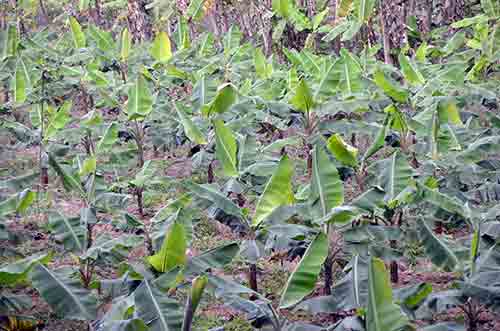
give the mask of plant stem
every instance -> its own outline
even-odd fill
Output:
[[[254,263],[250,263],[249,268],[248,275],[248,279],[250,287],[254,292],[258,292],[257,273],[257,265]],[[253,297],[252,300],[254,300],[257,298]]]
[[[138,167],[142,168],[144,164],[144,155],[143,138],[143,134],[141,131],[141,129],[137,120],[134,120],[135,129],[134,136],[138,150]]]
[[[137,197],[138,210],[141,217],[144,217],[143,200],[143,188],[135,188],[136,197]]]

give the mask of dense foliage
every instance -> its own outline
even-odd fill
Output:
[[[500,3],[495,0],[482,0],[474,4],[461,0],[429,1],[359,0],[187,1],[103,0],[51,1],[10,0],[0,2],[0,253],[0,321],[2,330],[55,330],[54,320],[80,321],[69,330],[152,331],[257,329],[278,331],[319,330],[394,331],[401,330],[489,330],[500,325],[500,253]],[[214,323],[207,323],[209,309],[220,309]],[[227,312],[241,324],[229,322],[222,312]]]

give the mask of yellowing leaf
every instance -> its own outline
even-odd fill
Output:
[[[328,139],[327,146],[330,151],[335,157],[338,160],[344,164],[348,165],[352,167],[356,167],[358,163],[357,158],[358,149],[346,143],[339,134],[334,134]]]
[[[127,61],[130,53],[131,43],[131,39],[130,34],[127,28],[126,28],[122,31],[121,38],[121,60],[123,61]]]
[[[151,54],[156,61],[164,63],[168,61],[172,56],[171,43],[169,38],[166,32],[160,32],[155,38],[152,45],[151,50]]]
[[[439,119],[441,124],[450,124],[458,126],[463,126],[463,124],[460,117],[460,113],[458,108],[456,104],[453,100],[443,101],[439,102],[438,107],[438,113]]]
[[[82,48],[86,47],[86,40],[85,35],[82,30],[81,26],[79,23],[74,17],[70,17],[69,20],[73,38],[74,44],[76,48]]]

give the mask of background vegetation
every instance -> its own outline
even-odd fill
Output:
[[[91,330],[124,331],[255,330],[293,331],[500,330],[500,117],[498,109],[500,90],[500,5],[498,0],[275,0],[271,1],[205,0],[91,0],[69,1],[37,0],[0,1],[0,329],[5,330]]]

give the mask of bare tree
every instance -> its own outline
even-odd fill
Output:
[[[443,8],[442,7],[443,12],[442,14],[444,23],[449,24],[462,19],[465,17],[465,0],[445,0]]]
[[[383,37],[384,57],[386,63],[391,64],[395,62],[392,56],[391,51],[395,49],[399,49],[407,43],[406,24],[406,17],[404,7],[404,5],[401,0],[382,0],[380,3],[380,12],[379,14]]]
[[[136,41],[141,41],[150,39],[152,36],[152,26],[151,19],[146,10],[145,5],[146,5],[145,0],[128,0],[128,22],[129,30],[135,42]]]

